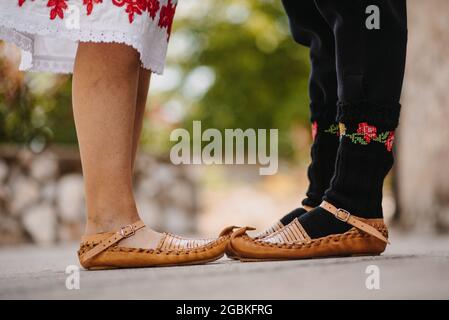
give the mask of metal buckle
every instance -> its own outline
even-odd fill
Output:
[[[127,238],[134,235],[135,234],[135,230],[133,226],[134,225],[129,225],[125,226],[119,229],[121,230],[119,231],[122,237]],[[126,228],[131,228],[131,232],[128,234],[126,232]]]
[[[351,215],[349,212],[343,209],[339,208],[335,214],[335,217],[340,220],[344,222],[347,222],[349,219]],[[345,214],[345,217],[342,217],[338,214],[343,213]]]

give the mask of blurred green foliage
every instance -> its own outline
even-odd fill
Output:
[[[287,156],[292,154],[291,132],[292,126],[306,124],[308,116],[307,100],[308,52],[293,42],[290,36],[287,19],[279,1],[221,1],[214,5],[203,20],[190,19],[186,22],[200,39],[200,48],[191,60],[181,64],[186,69],[194,68],[196,64],[210,67],[215,74],[215,82],[202,98],[196,102],[187,120],[202,120],[204,128],[211,127],[220,129],[231,128],[279,128],[281,155]],[[247,11],[247,16],[244,20],[242,11]]]
[[[21,73],[5,59],[0,57],[0,143],[28,144],[37,152],[50,142],[72,144],[77,142],[73,119],[71,105],[71,77],[65,76],[46,74]]]
[[[280,155],[289,159],[296,154],[293,130],[308,125],[308,103],[307,86],[309,69],[308,50],[294,43],[289,33],[288,22],[280,2],[276,0],[185,0],[180,2],[172,36],[167,64],[167,77],[173,79],[173,85],[150,93],[150,100],[142,140],[144,146],[161,153],[166,153],[170,147],[169,132],[176,127],[191,129],[193,120],[201,120],[203,129],[212,128],[223,130],[227,128],[279,128]],[[0,142],[12,142],[25,143],[42,136],[55,143],[76,143],[76,139],[70,104],[70,78],[66,76],[28,74],[20,83],[14,95],[6,92],[8,85],[0,85]],[[160,114],[171,113],[175,104],[182,107],[181,116],[165,122],[160,120]],[[4,84],[9,79],[0,79]],[[0,64],[0,71],[6,67]]]

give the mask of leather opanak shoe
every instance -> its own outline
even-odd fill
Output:
[[[145,225],[143,221],[138,221],[130,225],[123,227],[116,232],[95,234],[96,235],[83,236],[78,253],[80,263],[84,268],[90,269],[128,268],[145,267],[191,265],[194,264],[201,264],[217,260],[223,256],[233,230],[236,227],[229,227],[223,230],[217,239],[189,239],[166,233],[165,232],[156,249],[131,248],[119,246],[120,241],[126,238],[131,237],[140,229],[142,229]]]
[[[334,234],[312,240],[300,223],[297,218],[287,226],[268,236],[261,239],[253,239],[246,234],[247,228],[241,228],[232,234],[229,246],[239,257],[243,261],[274,260],[285,260],[302,259],[320,257],[328,257],[362,255],[379,255],[384,251],[388,242],[387,238],[388,234],[387,228],[382,219],[365,219],[353,216],[348,212],[342,209],[338,209],[326,201],[320,205],[336,218],[351,225],[353,227],[346,232],[341,234]]]
[[[286,226],[280,221],[280,220],[278,221],[268,228],[262,231],[251,237],[251,238],[255,240],[259,240],[269,236],[277,232]],[[238,260],[239,256],[237,252],[236,253],[230,245],[229,243],[226,249],[226,256],[231,259]],[[312,210],[314,208],[306,206],[302,206],[307,212]],[[250,227],[246,227],[247,232],[248,231],[255,230],[257,229]]]

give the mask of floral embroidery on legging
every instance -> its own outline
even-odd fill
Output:
[[[352,143],[364,145],[367,145],[372,142],[376,142],[384,144],[388,152],[392,152],[395,135],[394,131],[386,131],[378,133],[377,127],[368,124],[367,122],[363,122],[358,124],[358,128],[356,132],[352,133],[347,133],[344,124],[340,123],[340,134],[350,139]]]
[[[339,125],[337,124],[331,124],[328,128],[324,130],[324,133],[327,133],[333,135],[339,136],[340,134],[339,129]],[[312,130],[311,128],[312,135],[312,139],[315,140],[318,133],[319,127],[317,120],[312,123]]]
[[[140,16],[147,11],[149,16],[154,21],[159,13],[158,27],[162,29],[166,29],[167,35],[167,42],[170,37],[172,28],[173,21],[177,5],[172,0],[168,0],[167,4],[161,7],[160,0],[111,0],[112,4],[118,7],[125,7],[125,11],[128,15],[129,23],[133,23],[136,15]],[[49,18],[54,21],[57,17],[64,20],[64,13],[68,8],[69,0],[48,0],[46,7],[50,8]],[[104,0],[83,0],[83,4],[86,8],[86,14],[90,16],[93,11],[95,5],[102,4]],[[19,7],[21,7],[28,1],[36,1],[34,0],[18,0]]]
[[[338,124],[331,124],[329,128],[325,130],[325,133],[329,133],[330,134],[339,136],[340,135],[339,126]]]
[[[315,122],[313,122],[311,127],[312,139],[315,140],[318,133],[318,124],[315,120]]]

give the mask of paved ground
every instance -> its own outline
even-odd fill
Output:
[[[61,299],[115,299],[119,298],[144,299],[270,299],[349,298],[371,299],[422,298],[449,299],[449,237],[431,238],[424,236],[397,236],[392,238],[393,244],[382,257],[339,258],[281,262],[240,263],[224,259],[212,264],[200,266],[99,271],[80,271],[80,290],[68,290],[65,285],[66,278],[65,269],[70,264],[78,265],[74,246],[50,248],[23,247],[16,249],[0,249],[0,299],[26,298]],[[365,283],[368,276],[365,272],[368,265],[375,265],[379,267],[380,275],[380,290],[367,290]]]

